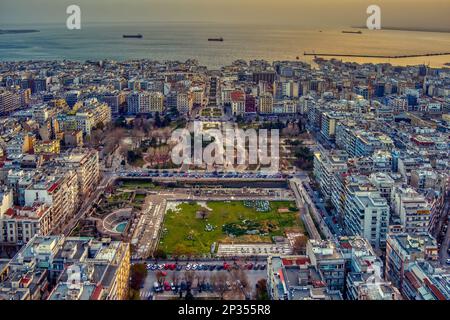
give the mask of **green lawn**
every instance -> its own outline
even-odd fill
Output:
[[[283,213],[278,212],[278,208],[295,208],[295,202],[281,201],[270,202],[270,211],[266,212],[259,212],[254,208],[250,207],[246,207],[242,201],[232,201],[228,202],[207,202],[208,208],[212,209],[204,220],[198,216],[197,212],[204,210],[202,206],[194,202],[178,204],[177,211],[168,210],[165,217],[163,230],[168,229],[163,234],[159,248],[170,254],[182,255],[185,254],[198,254],[209,253],[211,244],[215,242],[227,242],[231,241],[238,242],[270,242],[272,236],[283,236],[286,228],[294,228],[303,233],[304,229],[298,215],[298,211],[291,211]],[[235,237],[229,237],[223,230],[223,226],[232,224],[241,225],[245,225],[249,220],[253,224],[261,225],[261,230],[267,230],[266,234],[250,235],[246,235]],[[211,231],[205,231],[205,227],[209,224],[215,228]]]
[[[122,182],[122,184],[121,188],[124,189],[155,189],[156,187],[153,183],[149,181],[130,180],[126,180]]]

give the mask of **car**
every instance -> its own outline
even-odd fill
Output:
[[[251,270],[253,269],[253,264],[252,263],[248,263],[250,264],[246,265],[246,269]]]
[[[447,262],[445,263],[450,265],[450,259],[447,259],[446,261]]]
[[[180,284],[180,289],[181,291],[185,291],[187,289],[187,285],[186,282],[182,281]]]
[[[215,270],[216,266],[214,265],[210,265],[209,267],[209,271],[211,271]]]
[[[170,266],[169,264],[164,264],[164,270],[168,270]]]
[[[162,291],[162,289],[156,281],[153,287],[153,291],[156,293],[158,293]]]
[[[151,264],[147,264],[146,269],[148,270],[152,270],[150,269],[154,266]]]
[[[191,264],[187,264],[185,268],[187,271],[191,270],[192,267]]]
[[[192,266],[192,270],[197,270],[198,266],[198,264],[193,264]]]
[[[158,265],[152,265],[151,268],[152,271],[154,271],[158,269]]]
[[[450,254],[450,246],[447,250],[447,253]]]
[[[170,284],[166,281],[165,283],[164,281],[164,290],[166,291],[170,291],[171,289],[171,288]]]
[[[177,271],[181,271],[183,268],[183,266],[181,265],[177,265],[176,269]]]
[[[158,266],[159,271],[160,270],[163,270],[164,269],[164,265],[162,264]]]
[[[266,265],[263,264],[261,267],[261,270],[265,270],[266,269]]]
[[[172,281],[170,284],[170,286],[172,291],[175,291],[176,289],[176,287]]]

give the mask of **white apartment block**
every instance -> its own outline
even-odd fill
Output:
[[[386,245],[386,236],[388,231],[390,211],[387,201],[376,191],[357,191],[354,193],[350,193],[346,200],[344,216],[345,226],[348,232],[353,235],[359,235],[367,239],[373,247],[377,249],[384,248]]]

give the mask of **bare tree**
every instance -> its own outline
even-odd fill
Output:
[[[228,273],[222,272],[218,273],[218,274],[211,278],[211,280],[214,284],[215,290],[219,295],[221,300],[223,300],[226,292],[228,291],[228,286],[227,281],[229,281],[229,277]]]
[[[305,235],[300,235],[302,236],[297,236],[294,241],[293,248],[293,250],[295,254],[304,255],[306,252],[306,246],[308,239]]]

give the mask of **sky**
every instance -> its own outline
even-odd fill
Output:
[[[38,25],[46,23],[65,23],[67,17],[66,10],[67,6],[75,4],[80,6],[82,14],[82,22],[86,23],[99,22],[158,22],[162,21],[177,22],[242,23],[263,24],[267,25],[276,24],[284,24],[307,27],[363,26],[367,18],[366,9],[371,4],[380,5],[382,12],[382,25],[392,27],[430,29],[436,28],[450,30],[450,0],[0,0],[0,27],[23,25]]]

